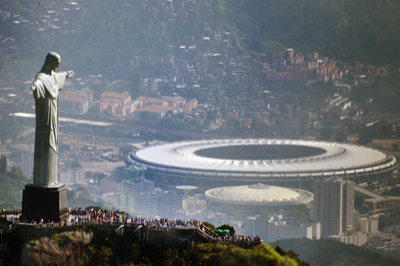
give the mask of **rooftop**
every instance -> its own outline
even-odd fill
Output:
[[[313,193],[299,189],[279,187],[267,185],[260,183],[257,184],[238,186],[221,187],[208,190],[205,193],[206,199],[221,203],[239,205],[266,206],[279,206],[301,204],[310,202],[313,198]]]

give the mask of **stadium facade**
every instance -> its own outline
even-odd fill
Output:
[[[192,185],[208,188],[219,186],[230,186],[254,184],[258,183],[299,188],[312,187],[313,180],[335,176],[358,183],[366,182],[385,181],[399,165],[398,161],[389,153],[361,146],[329,142],[280,139],[223,139],[219,140],[211,140],[178,142],[144,148],[136,151],[125,158],[125,162],[127,166],[147,168],[146,177],[153,180],[161,185],[179,184]]]

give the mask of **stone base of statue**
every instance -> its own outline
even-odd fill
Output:
[[[46,222],[48,220],[56,222],[67,220],[68,216],[67,207],[67,187],[63,184],[56,184],[52,186],[45,187],[35,186],[32,184],[28,184],[23,191],[22,210],[22,214],[21,218],[24,222],[26,220],[29,222],[33,220],[38,221],[42,219]]]

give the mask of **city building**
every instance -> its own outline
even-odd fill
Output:
[[[33,173],[34,157],[34,152],[33,148],[27,147],[26,148],[21,150],[21,169],[24,175],[29,179],[33,177]]]
[[[121,190],[121,183],[117,183],[114,178],[102,178],[100,181],[100,193],[107,193],[119,191]]]
[[[208,211],[210,212],[205,212],[200,216],[197,218],[202,221],[207,221],[211,223],[215,226],[217,227],[221,225],[226,224],[231,225],[233,217],[227,214],[223,213],[212,212]]]
[[[146,171],[146,168],[128,167],[123,169],[122,170],[122,174],[121,178],[126,180],[131,179],[138,179],[142,177]]]
[[[134,115],[135,118],[143,118],[142,115],[143,113],[147,113],[151,115],[151,118],[157,120],[163,118],[167,113],[168,112],[172,112],[172,114],[180,113],[183,111],[180,107],[176,107],[163,105],[148,105],[148,106],[135,110]]]
[[[260,236],[264,239],[267,239],[268,235],[268,224],[271,219],[282,219],[282,215],[276,217],[271,214],[266,214],[268,215],[260,215],[247,217],[247,218],[242,226],[245,230],[245,234],[248,235],[256,235]]]
[[[206,201],[203,194],[195,194],[192,198],[191,196],[183,198],[183,209],[190,210],[201,210],[201,212],[205,212],[206,210]]]
[[[244,223],[245,233],[247,235],[258,235],[262,237],[264,241],[271,242],[282,239],[300,238],[317,239],[321,239],[321,224],[318,222],[306,221],[284,220],[282,216],[283,215],[269,214],[267,215],[260,215],[252,217],[248,217]]]
[[[189,100],[184,106],[183,109],[185,113],[189,113],[193,111],[193,110],[197,108],[197,106],[198,102],[196,98]]]
[[[58,182],[61,183],[84,183],[86,182],[85,175],[85,171],[81,168],[65,168],[63,169],[58,169]]]
[[[359,186],[355,186],[355,191],[360,194],[367,196],[368,197],[364,199],[364,206],[367,207],[369,213],[372,214],[381,212],[385,210],[387,210],[394,207],[400,206],[400,197],[391,196],[387,196],[375,193],[363,188]]]
[[[341,235],[354,230],[354,182],[348,181],[344,181],[340,178],[329,178],[325,180],[316,180],[314,183],[314,200],[312,206],[311,218],[316,221],[321,223],[321,233],[324,238],[331,235]]]
[[[321,239],[321,224],[318,222],[308,222],[290,221],[286,221],[280,220],[278,221],[268,221],[268,232],[267,236],[266,241],[269,242],[275,241],[281,239],[287,239],[296,238],[300,239],[304,237],[310,239]]]
[[[154,98],[150,97],[140,96],[134,101],[140,101],[141,103],[140,109],[141,108],[149,106],[155,106],[153,105],[160,106],[168,106],[168,101],[164,99],[158,98]]]
[[[168,103],[168,106],[179,107],[185,106],[186,100],[180,96],[162,96],[161,98],[165,99]]]
[[[182,202],[183,196],[174,192],[164,191],[159,188],[155,188],[154,182],[141,177],[140,179],[128,180],[121,180],[122,192],[120,198],[120,206],[133,209],[137,212],[152,215],[174,219],[178,210],[182,209]]]
[[[373,234],[378,232],[378,223],[379,219],[377,218],[361,218],[359,221],[359,227],[361,232],[370,233],[372,233]]]
[[[60,104],[60,108],[61,110],[73,112],[82,114],[86,113],[89,108],[89,102],[87,99],[76,97],[70,97],[66,98],[61,98]]]
[[[352,244],[357,246],[361,246],[367,243],[367,233],[363,232],[359,232],[353,231],[354,232],[349,232],[343,235],[332,235],[328,237],[330,239],[339,241],[346,244]]]
[[[146,93],[154,93],[158,91],[158,83],[162,81],[161,79],[147,78],[140,78],[139,81],[139,85],[143,92]]]
[[[150,192],[154,191],[155,187],[155,186],[154,182],[141,178],[139,179],[138,179],[121,180],[121,190],[123,194],[136,194],[142,192]]]
[[[112,92],[104,92],[100,95],[101,101],[117,101],[121,103],[122,104],[124,104],[131,101],[131,96],[127,94],[124,94]]]

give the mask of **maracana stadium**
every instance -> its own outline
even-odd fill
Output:
[[[222,139],[220,140],[212,140],[177,142],[143,148],[134,152],[124,159],[127,166],[147,168],[146,177],[155,181],[160,185],[182,184],[199,186],[205,188],[212,188],[218,186],[230,186],[256,184],[260,183],[264,184],[300,188],[312,186],[313,180],[334,176],[359,183],[366,182],[385,181],[398,166],[398,161],[389,153],[361,146],[338,143],[282,139]]]

